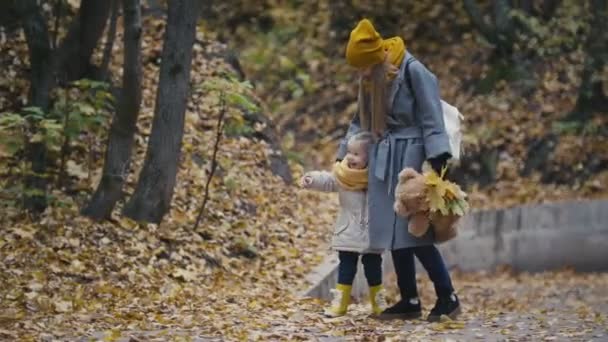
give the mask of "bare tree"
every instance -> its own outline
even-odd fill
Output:
[[[28,98],[30,106],[38,107],[43,111],[47,111],[50,104],[50,92],[54,86],[53,75],[51,42],[46,22],[37,0],[20,0],[14,2],[14,7],[20,18],[22,27],[24,31],[28,47],[30,64],[30,86]],[[24,208],[34,213],[42,212],[46,207],[46,196],[47,180],[44,174],[46,167],[46,158],[47,152],[45,146],[42,142],[29,142],[26,149],[26,158],[31,164],[31,171],[25,180],[26,193],[25,193]]]
[[[95,69],[90,62],[91,57],[102,35],[109,17],[112,1],[85,0],[81,0],[79,12],[72,22],[67,35],[59,47],[58,52],[60,55],[58,61],[60,63],[59,70],[63,71],[65,77],[68,81],[75,80],[87,77],[92,78]]]
[[[57,76],[62,75],[68,75],[67,79],[75,79],[83,76],[84,64],[88,65],[91,56],[103,31],[108,14],[109,6],[108,1],[82,0],[78,15],[72,22],[65,39],[56,48],[49,31],[48,26],[39,1],[35,0],[14,0],[3,2],[0,7],[8,13],[14,13],[24,32],[28,48],[30,67],[30,85],[28,106],[37,107],[45,114],[51,107],[51,93],[57,83]],[[25,180],[24,208],[33,213],[42,212],[46,207],[47,176],[45,175],[47,164],[47,152],[44,143],[36,141],[26,143],[26,157],[32,168]],[[4,24],[10,20],[1,19]]]
[[[196,24],[202,2],[198,0],[168,0],[168,16],[163,48],[159,82],[152,128],[144,163],[134,194],[125,206],[123,213],[130,218],[140,221],[159,223],[169,210],[175,184],[181,150],[186,106],[190,87],[189,81],[190,75],[193,46],[195,40]]]
[[[82,210],[82,214],[97,220],[109,218],[116,203],[121,197],[123,185],[128,175],[136,127],[142,96],[141,82],[142,76],[141,33],[141,0],[123,0],[124,24],[124,36],[123,40],[124,50],[122,89],[117,110],[111,124],[105,157],[105,161],[101,180],[89,204]]]

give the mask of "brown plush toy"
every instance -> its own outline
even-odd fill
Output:
[[[426,199],[424,177],[413,169],[407,168],[400,172],[398,185],[395,189],[395,198],[394,209],[397,214],[404,217],[409,217],[408,230],[414,236],[419,237],[425,234],[428,229],[430,223],[430,219],[428,214],[429,208]]]
[[[409,218],[408,231],[413,235],[417,237],[423,236],[432,224],[434,229],[436,241],[440,243],[454,238],[457,234],[456,224],[460,216],[452,215],[442,215],[438,213],[431,214],[427,200],[425,177],[412,168],[405,168],[399,175],[399,181],[395,191],[395,197],[394,210],[398,215]]]

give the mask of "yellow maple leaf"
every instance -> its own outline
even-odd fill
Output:
[[[442,181],[438,174],[434,171],[429,171],[424,173],[425,183],[428,186],[435,186],[439,184]]]
[[[451,182],[447,182],[446,180],[445,185],[445,192],[446,190],[445,197],[448,199],[455,199],[458,197],[459,193],[459,189],[457,185]]]
[[[427,190],[427,199],[429,206],[431,212],[441,211],[445,211],[446,206],[446,202],[442,195],[441,195],[439,190],[436,186]]]
[[[441,214],[445,215],[456,212],[457,215],[462,216],[469,206],[466,203],[466,194],[462,191],[458,185],[443,178],[445,169],[440,176],[433,169],[423,174],[426,187],[427,199],[431,212],[441,212]],[[458,202],[456,206],[454,202]]]

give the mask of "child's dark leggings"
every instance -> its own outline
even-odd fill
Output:
[[[344,285],[352,285],[356,274],[359,255],[363,255],[361,259],[364,268],[364,272],[369,286],[376,286],[382,284],[382,258],[381,254],[363,254],[354,252],[340,251],[339,253],[338,283]]]
[[[454,290],[452,284],[449,273],[437,248],[433,245],[422,246],[393,250],[392,253],[393,260],[402,299],[406,299],[418,297],[415,266],[414,259],[414,255],[417,257],[426,270],[435,287],[435,291],[438,297],[443,297],[451,295]]]

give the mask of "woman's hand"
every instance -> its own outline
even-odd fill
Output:
[[[448,153],[444,153],[434,158],[428,159],[429,164],[430,164],[433,169],[437,174],[441,175],[443,169],[447,167],[447,162],[450,156]]]

